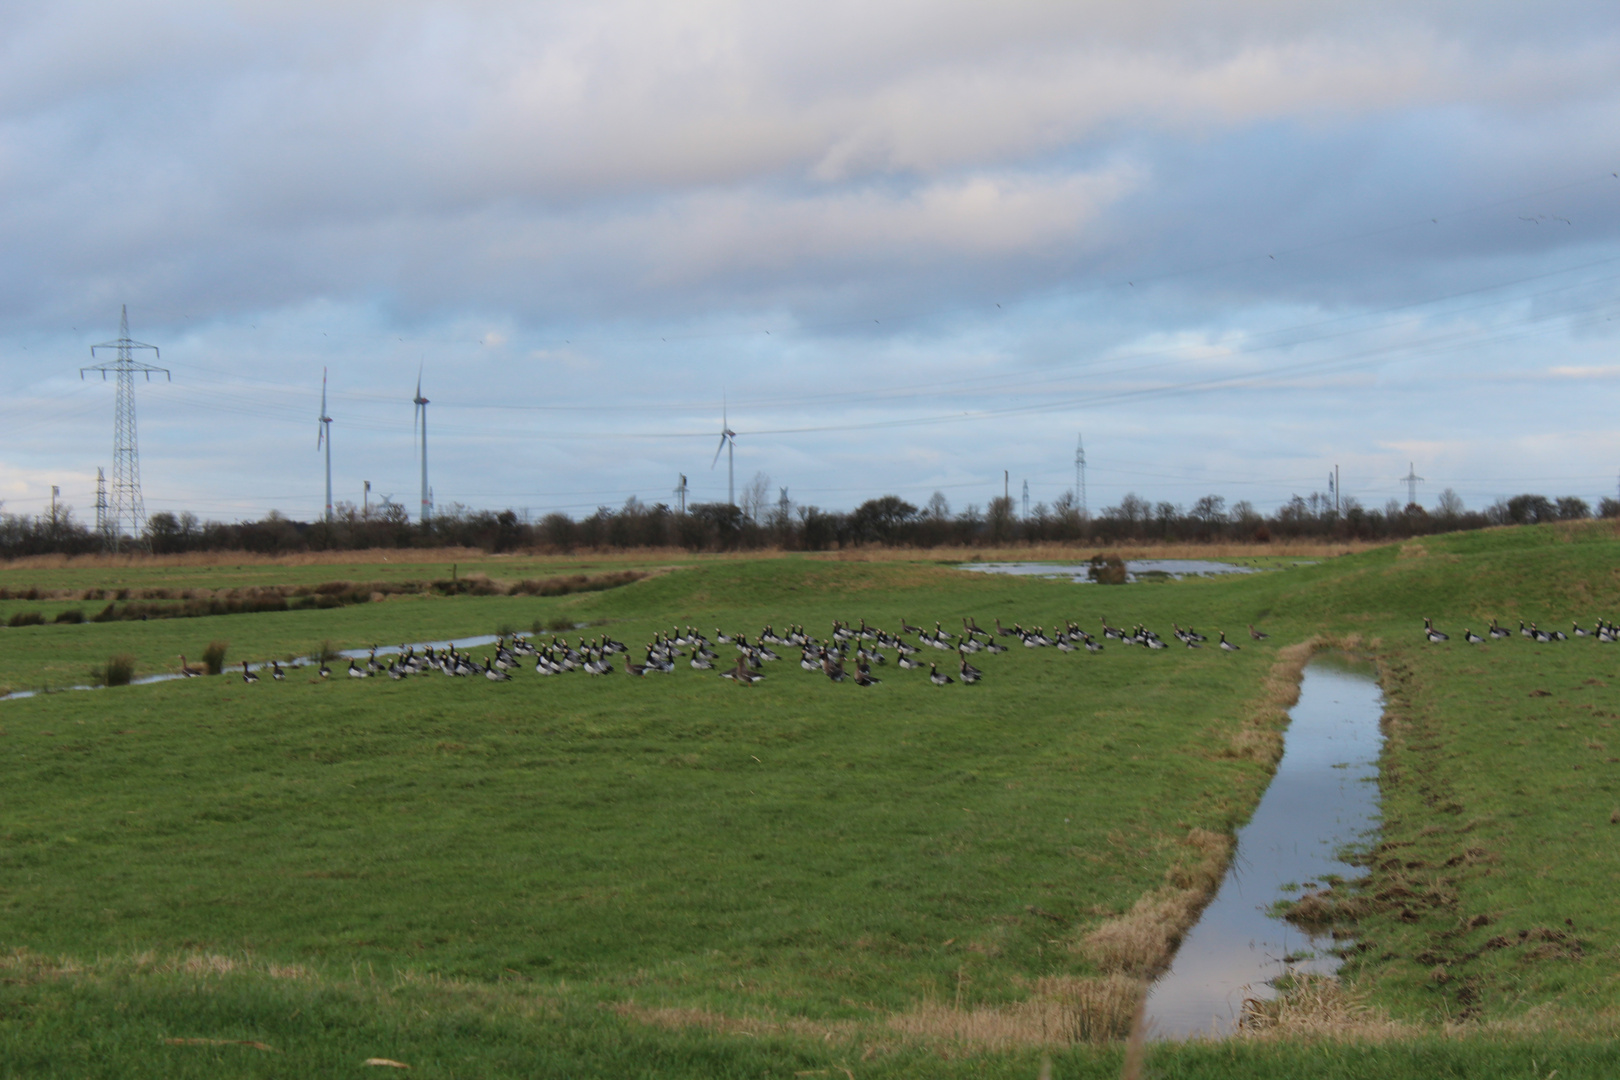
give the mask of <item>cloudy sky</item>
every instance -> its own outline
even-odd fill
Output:
[[[1620,482],[1620,8],[1612,3],[956,3],[653,3],[177,2],[121,3],[0,1],[0,491],[7,512],[38,512],[54,484],[90,518],[96,467],[111,467],[113,386],[78,374],[128,304],[132,337],[158,345],[173,378],[137,387],[146,506],[222,518],[319,515],[324,493],[315,429],[323,369],[329,378],[335,497],[359,502],[363,480],[413,509],[418,501],[411,397],[422,369],[436,503],[578,513],[626,500],[667,501],[682,472],[696,501],[726,498],[726,459],[712,469],[724,401],[736,441],[737,486],[764,472],[796,502],[843,509],[882,492],[982,506],[1004,483],[1047,503],[1073,487],[1076,438],[1084,434],[1093,511],[1127,494],[1186,503],[1211,492],[1269,509],[1342,469],[1344,492],[1381,507],[1413,463],[1425,504],[1452,486],[1471,508],[1523,491],[1604,497]]]

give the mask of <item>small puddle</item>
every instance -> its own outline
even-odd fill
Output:
[[[1193,576],[1255,573],[1255,568],[1211,560],[1175,559],[1125,560],[1127,581],[1135,581],[1146,576],[1177,578]],[[960,564],[958,569],[976,572],[1022,576],[1039,576],[1056,579],[1066,578],[1076,583],[1090,583],[1089,565],[1030,562],[987,562]]]
[[[1146,1007],[1152,1037],[1163,1039],[1219,1037],[1235,1031],[1244,999],[1276,997],[1271,981],[1289,973],[1333,974],[1340,964],[1330,937],[1316,938],[1267,912],[1277,900],[1296,898],[1306,883],[1321,883],[1328,874],[1351,880],[1364,872],[1335,857],[1344,846],[1364,841],[1379,823],[1377,776],[1383,700],[1371,665],[1336,654],[1320,654],[1305,667],[1298,703],[1290,711],[1283,758],[1251,821],[1238,831],[1235,856],[1217,895],[1180,946],[1170,970],[1151,988]]]

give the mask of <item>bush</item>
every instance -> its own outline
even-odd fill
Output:
[[[135,659],[131,654],[118,654],[108,660],[103,673],[103,682],[107,687],[130,685],[134,675]]]
[[[515,628],[510,622],[501,622],[496,627],[494,633],[499,638],[506,638],[512,636],[515,632]]]
[[[11,627],[17,627],[39,625],[44,624],[45,620],[43,613],[36,611],[20,611],[12,615],[7,623]]]
[[[53,621],[58,624],[77,624],[85,622],[86,618],[84,611],[81,609],[70,609],[59,612]]]
[[[1091,581],[1100,584],[1121,585],[1126,583],[1127,577],[1126,565],[1119,556],[1110,554],[1098,554],[1089,561],[1088,576]]]
[[[223,641],[211,641],[203,653],[203,659],[207,673],[211,675],[218,675],[222,673],[226,654],[228,647],[228,643]]]
[[[554,617],[547,622],[547,629],[554,632],[570,630],[574,628],[574,620],[562,617]]]
[[[310,659],[317,664],[327,664],[339,658],[340,654],[330,640],[322,640],[311,653]]]

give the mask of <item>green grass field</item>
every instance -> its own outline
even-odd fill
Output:
[[[1039,649],[978,658],[983,684],[940,688],[891,665],[869,690],[800,671],[791,650],[752,688],[681,667],[674,676],[371,680],[209,678],[6,701],[0,717],[0,1076],[328,1075],[381,1056],[442,1076],[1035,1075],[1048,1055],[1056,1076],[1118,1075],[1123,1045],[1070,1041],[1064,995],[1112,976],[1086,935],[1151,893],[1194,887],[1211,848],[1197,836],[1230,833],[1255,805],[1269,775],[1267,678],[1290,643],[1355,635],[1378,661],[1391,706],[1384,773],[1385,833],[1366,886],[1319,898],[1360,942],[1343,972],[1356,1008],[1330,1038],[1290,1034],[1149,1049],[1148,1070],[1172,1076],[1613,1076],[1620,924],[1609,899],[1620,871],[1612,677],[1620,649],[1586,639],[1465,646],[1460,628],[1523,618],[1562,628],[1616,611],[1619,544],[1608,527],[1506,530],[1438,538],[1250,576],[1115,588],[962,573],[931,561],[809,559],[647,560],[679,568],[619,589],[551,598],[406,596],[339,609],[0,629],[0,681],[14,687],[67,686],[122,651],[151,673],[227,639],[230,661],[301,655],[325,639],[342,647],[443,639],[566,620],[639,646],[660,629],[804,625],[823,636],[833,621],[1060,624],[1226,628],[1242,653],[1109,647],[1099,656]],[[385,578],[367,565],[124,569],[156,587],[220,588],[208,574],[239,573],[235,585]],[[581,560],[525,562],[504,579],[625,566]],[[10,570],[7,588],[112,588],[87,576],[20,581]],[[1422,640],[1425,614],[1454,634],[1444,646]],[[1273,637],[1249,643],[1250,621]]]

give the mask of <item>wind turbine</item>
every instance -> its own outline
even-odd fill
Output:
[[[318,452],[324,444],[325,450],[325,521],[330,525],[333,515],[330,432],[331,417],[327,413],[327,370],[323,366],[322,400],[318,422],[318,439],[317,446]]]
[[[728,459],[728,504],[735,507],[734,490],[734,449],[736,433],[730,428],[727,419],[726,405],[723,399],[723,419],[719,445],[711,465],[711,470],[716,466],[721,450],[727,451]]]
[[[426,410],[429,400],[422,396],[421,385],[422,370],[419,365],[419,376],[414,399],[415,413],[413,417],[413,432],[419,420],[419,432],[421,487],[420,521],[425,524],[431,517],[431,500],[428,482],[426,420]]]

